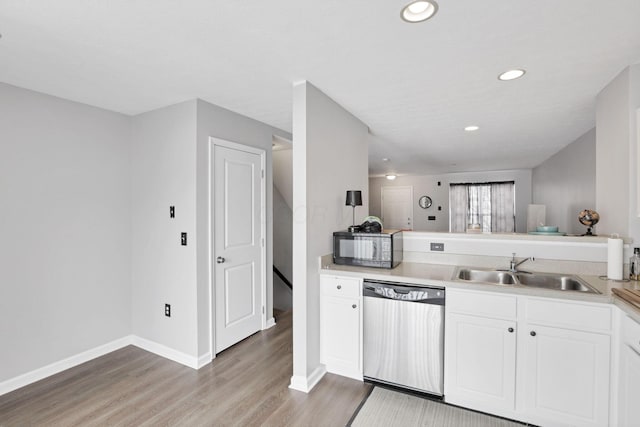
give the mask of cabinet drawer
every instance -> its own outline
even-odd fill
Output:
[[[622,339],[624,343],[629,345],[636,349],[636,350],[640,351],[640,324],[635,321],[631,318],[623,314],[622,319]]]
[[[481,292],[452,289],[448,289],[446,297],[446,307],[447,311],[493,318],[512,319],[516,319],[517,307],[517,298],[514,296],[488,292]]]
[[[529,298],[524,299],[525,308],[524,309],[525,319],[529,322],[566,328],[580,330],[608,332],[612,330],[612,312],[610,307],[606,305],[569,301],[563,301],[548,299]]]
[[[357,278],[353,278],[330,276],[322,276],[321,285],[321,291],[324,295],[340,297],[350,297],[357,298],[362,294],[361,285],[361,280]]]

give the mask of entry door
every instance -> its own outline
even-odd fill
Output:
[[[264,240],[264,209],[263,160],[264,152],[237,144],[213,139],[213,206],[214,222],[213,251],[215,310],[215,354],[256,332],[262,328],[263,310],[263,298],[265,275]]]
[[[382,192],[381,196],[382,204],[382,220],[385,229],[390,229],[413,230],[413,186],[394,186],[392,187],[382,187]]]

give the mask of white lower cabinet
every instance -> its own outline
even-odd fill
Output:
[[[445,397],[448,402],[471,408],[503,415],[512,415],[515,408],[516,342],[515,321],[486,318],[455,313],[448,316],[446,321],[445,386]]]
[[[609,416],[610,362],[612,317],[609,305],[519,296],[508,296],[495,293],[459,290],[448,290],[445,342],[445,398],[447,402],[477,410],[544,426],[608,426]],[[479,308],[470,302],[483,304]]]
[[[610,337],[606,335],[538,325],[526,325],[520,332],[522,350],[519,354],[519,360],[522,364],[522,390],[524,397],[523,405],[526,419],[530,422],[543,425],[602,426],[608,425],[609,411],[610,369]]]
[[[617,424],[621,427],[637,427],[640,423],[640,324],[629,318],[623,315],[622,322],[622,337],[620,349],[620,360],[618,398],[618,420]]]
[[[324,364],[329,372],[361,380],[363,379],[362,370],[362,280],[354,278],[321,275],[320,284],[321,288],[320,297],[320,349],[320,362]]]
[[[515,409],[517,325],[516,316],[517,300],[515,296],[493,293],[448,289],[446,299],[445,332],[445,402],[509,418],[518,419]]]

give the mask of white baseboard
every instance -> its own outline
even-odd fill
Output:
[[[212,354],[209,352],[198,358],[197,367],[196,369],[199,369],[213,361]]]
[[[133,345],[160,356],[194,369],[199,369],[200,361],[198,357],[195,357],[158,343],[134,335],[133,341]]]
[[[130,335],[86,351],[23,374],[0,383],[0,395],[5,394],[68,369],[132,344],[134,337]]]
[[[309,387],[309,391],[319,382],[326,373],[326,366],[321,364],[309,375],[308,380]]]
[[[306,376],[295,375],[291,377],[291,382],[289,388],[307,393],[309,393],[313,388],[321,379],[326,373],[326,367],[323,365],[319,365],[310,375]]]
[[[275,319],[276,318],[272,317],[267,320],[266,325],[264,329],[265,330],[270,328],[276,325]]]
[[[43,367],[5,381],[0,383],[0,396],[35,382],[109,353],[129,345],[133,345],[147,351],[194,369],[199,369],[208,364],[213,360],[212,354],[209,352],[199,357],[191,356],[158,343],[134,335],[130,335],[119,339]]]
[[[291,377],[289,388],[295,390],[301,391],[306,393],[310,392],[309,391],[307,384],[307,377],[298,375],[298,376],[295,375]]]

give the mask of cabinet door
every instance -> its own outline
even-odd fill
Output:
[[[361,340],[360,336],[361,324],[361,310],[358,298],[344,298],[322,295],[321,300],[321,362],[326,365],[327,371],[338,374],[362,380],[361,357]]]
[[[622,348],[620,372],[619,416],[619,427],[636,427],[640,421],[640,406],[639,402],[640,396],[640,353],[628,345],[624,345]]]
[[[447,402],[498,415],[511,416],[515,408],[516,343],[515,322],[451,313],[447,317],[445,332],[445,398]]]
[[[523,350],[518,358],[523,364],[524,409],[528,420],[536,424],[554,425],[607,426],[608,422],[610,366],[610,337],[606,335],[533,325],[520,328],[520,338]]]

